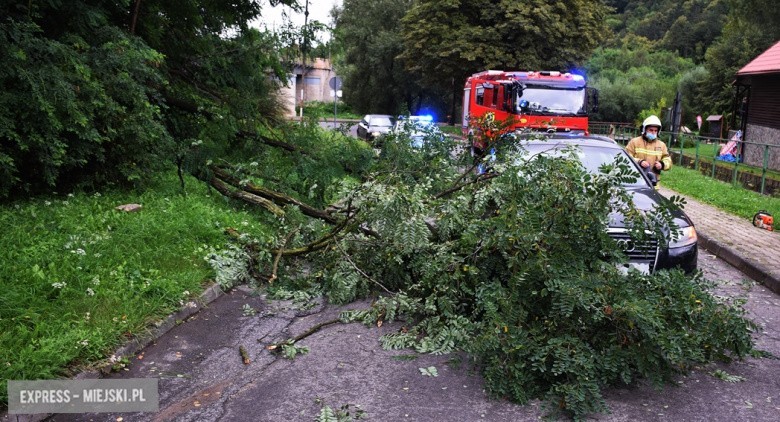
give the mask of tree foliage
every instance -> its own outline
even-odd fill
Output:
[[[556,2],[537,0],[522,2],[511,1],[453,0],[417,1],[402,20],[404,50],[402,55],[409,70],[420,76],[425,85],[450,94],[450,112],[453,116],[465,80],[470,74],[487,69],[531,70],[569,70],[581,65],[604,38],[606,31],[604,21],[607,11],[601,1],[583,0]]]
[[[590,80],[590,85],[600,90],[600,106],[598,112],[590,116],[594,120],[621,122],[632,122],[638,119],[643,110],[655,109],[662,102],[668,105],[673,101],[678,88],[678,82],[683,74],[693,69],[694,65],[690,59],[682,58],[673,52],[654,49],[649,41],[639,37],[628,38],[620,48],[600,48],[595,51],[586,67]],[[697,109],[696,105],[684,109],[686,118],[693,121]]]
[[[651,2],[636,0],[611,0],[606,3],[613,7],[616,13],[611,24],[619,39],[631,34],[641,36],[658,43],[659,47],[679,54],[684,57],[693,59],[698,62],[704,61],[704,52],[720,34],[727,14],[726,0],[691,0],[681,1],[664,0]]]
[[[645,379],[661,384],[695,364],[742,357],[753,349],[750,331],[755,326],[744,318],[741,306],[710,295],[708,281],[673,271],[649,275],[620,271],[615,264],[626,260],[605,229],[611,212],[621,212],[638,240],[647,227],[660,239],[668,239],[666,227],[673,228],[668,207],[639,213],[621,184],[634,178],[621,160],[594,175],[583,169],[575,153],[559,157],[527,156],[511,135],[496,138],[496,153],[485,163],[491,170],[477,175],[471,156],[452,140],[426,142],[414,149],[407,134],[388,135],[378,156],[349,182],[332,185],[332,204],[323,210],[330,218],[320,218],[303,206],[285,206],[285,215],[279,218],[280,234],[272,244],[259,245],[249,240],[246,248],[260,258],[251,266],[265,272],[273,265],[273,293],[289,297],[291,289],[324,295],[332,302],[343,303],[372,294],[380,295],[370,308],[349,313],[342,318],[367,322],[404,321],[404,328],[383,338],[385,348],[412,348],[425,353],[446,353],[456,350],[468,350],[479,360],[489,393],[523,403],[535,398],[546,400],[552,413],[560,410],[579,418],[606,409],[600,390]],[[260,192],[250,186],[268,183],[243,170],[235,187]],[[483,119],[481,133],[499,133],[505,122]],[[312,180],[295,189],[304,193]],[[281,265],[272,264],[272,257],[282,257]],[[294,258],[306,254],[305,265]]]
[[[404,61],[398,57],[402,50],[402,43],[400,21],[413,2],[409,0],[345,0],[341,12],[338,17],[336,33],[339,43],[345,47],[344,57],[345,67],[340,70],[345,76],[344,90],[345,99],[357,112],[396,114],[412,111],[416,112],[425,93],[418,80],[417,75],[410,74],[405,68]]]
[[[0,22],[1,80],[2,86],[0,118],[0,197],[52,189],[71,189],[75,186],[94,187],[112,183],[140,182],[142,174],[176,161],[181,162],[193,145],[205,141],[227,150],[239,130],[254,130],[260,121],[273,119],[280,111],[274,96],[275,84],[267,74],[282,76],[284,72],[277,55],[278,38],[247,27],[247,22],[260,14],[260,2],[252,0],[232,2],[202,1],[128,1],[110,2],[78,0],[35,2],[5,0],[0,5],[4,19]]]

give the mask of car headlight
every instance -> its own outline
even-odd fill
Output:
[[[688,246],[695,244],[697,241],[697,234],[695,229],[692,225],[687,227],[678,229],[677,234],[677,240],[670,240],[669,248],[676,248]]]

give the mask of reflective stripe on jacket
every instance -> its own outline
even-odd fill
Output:
[[[656,174],[660,174],[659,170],[655,169],[654,164],[661,161],[662,170],[669,170],[672,166],[672,161],[664,142],[658,139],[651,141],[645,140],[643,136],[639,136],[630,140],[626,148],[628,154],[639,163],[646,161]]]

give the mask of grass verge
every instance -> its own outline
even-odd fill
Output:
[[[697,200],[751,221],[755,213],[760,210],[765,210],[774,215],[780,215],[780,198],[771,197],[745,189],[740,186],[724,182],[702,175],[698,171],[676,166],[663,174],[662,185]]]
[[[304,103],[304,114],[308,116],[315,116],[319,118],[333,118],[334,114],[334,104],[331,102],[318,102],[314,101]],[[339,119],[360,119],[364,116],[354,113],[350,106],[340,101],[335,105],[336,117]]]
[[[55,196],[14,203],[0,207],[0,223],[3,228],[0,244],[0,378],[7,380],[51,379],[70,375],[74,369],[104,360],[128,338],[139,334],[199,294],[210,280],[217,275],[205,258],[218,256],[226,250],[227,239],[223,232],[225,227],[232,226],[259,237],[265,236],[267,229],[257,216],[228,203],[215,191],[209,193],[206,186],[194,179],[188,179],[188,196],[181,196],[175,173],[161,174],[153,187],[145,192],[107,192],[102,194]],[[116,210],[116,206],[128,203],[143,204],[142,210],[130,213]],[[0,384],[0,409],[7,404],[6,382]]]

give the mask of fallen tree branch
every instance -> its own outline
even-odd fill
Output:
[[[320,219],[332,225],[338,225],[353,218],[359,211],[359,209],[353,209],[350,204],[346,210],[348,217],[340,223],[338,219],[327,212],[313,207],[301,201],[284,194],[250,183],[241,183],[241,180],[227,172],[224,168],[217,166],[209,166],[210,170],[221,180],[225,180],[235,187],[245,192],[270,201],[286,205],[291,204],[297,206],[303,214],[311,217]],[[368,236],[376,238],[380,238],[379,234],[371,229],[360,225],[355,225],[353,228]],[[312,250],[303,250],[294,254],[302,254]]]
[[[260,206],[277,216],[282,216],[285,214],[283,209],[270,200],[262,197],[242,190],[234,191],[223,181],[216,177],[212,177],[210,183],[217,190],[224,195],[229,197],[243,200],[252,204]]]
[[[295,235],[295,234],[299,230],[295,229],[297,230],[292,231],[285,237],[284,241],[278,251],[274,260],[272,268],[272,273],[268,281],[270,283],[277,279],[278,265],[284,250],[291,237]]]
[[[498,174],[494,173],[488,173],[477,176],[478,177],[468,182],[461,184],[453,186],[433,196],[435,199],[439,199],[449,195],[469,185],[484,182],[498,176]]]
[[[350,256],[342,249],[340,245],[337,244],[338,249],[342,254],[358,273],[380,287],[388,293],[392,295],[396,294],[388,289],[382,284],[372,278],[358,267],[352,260]]]
[[[329,244],[331,239],[333,238],[345,228],[348,227],[346,223],[350,220],[346,219],[332,230],[326,235],[302,247],[287,250],[281,249],[274,249],[270,252],[284,256],[295,256],[304,254],[325,248]],[[355,224],[349,227],[355,227]]]
[[[281,148],[288,151],[300,153],[304,155],[308,155],[306,153],[296,146],[292,144],[276,139],[273,139],[267,136],[258,133],[242,130],[236,134],[240,137],[245,138],[256,139],[270,146]]]
[[[267,199],[276,203],[296,205],[304,215],[320,219],[330,224],[336,225],[338,221],[336,218],[324,211],[313,207],[297,199],[276,191],[250,183],[242,184],[240,179],[234,176],[221,167],[212,165],[209,168],[217,177],[226,182],[245,191]]]
[[[239,345],[239,352],[241,357],[244,364],[247,365],[251,363],[251,358],[250,360],[249,354],[246,349],[242,344],[240,347]]]
[[[267,350],[274,350],[284,344],[293,344],[315,333],[321,329],[327,326],[342,322],[339,318],[327,321],[315,325],[306,331],[296,336],[280,342],[272,344],[266,347]],[[258,338],[258,342],[262,341]]]

